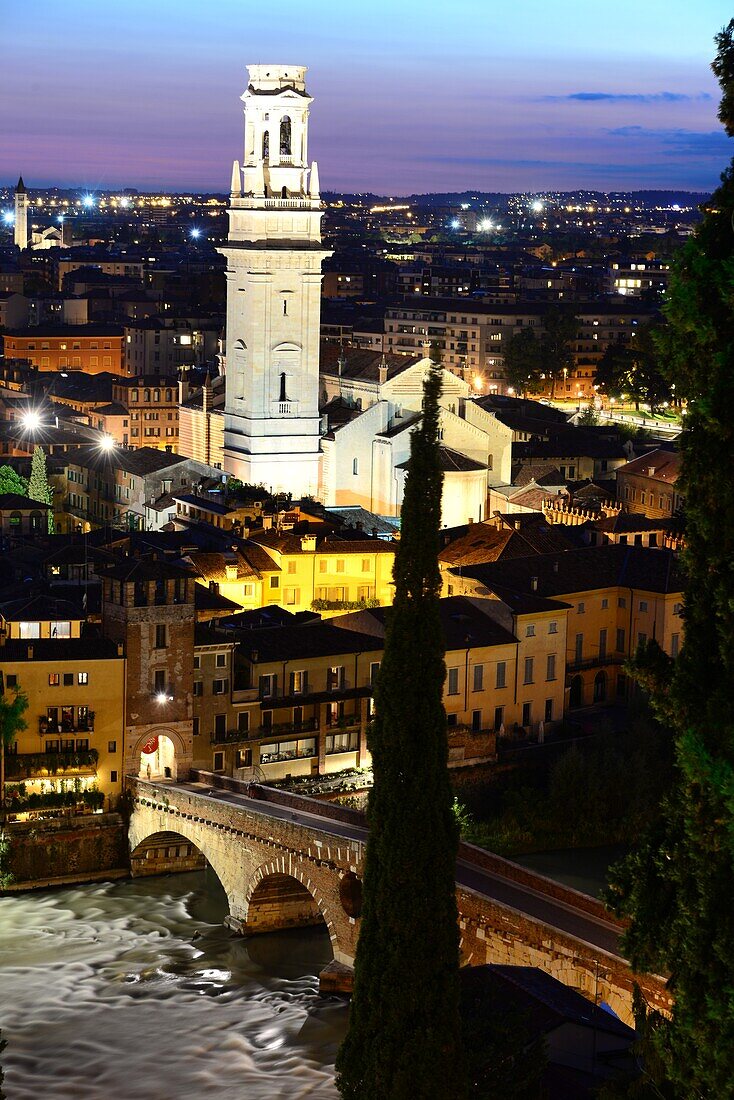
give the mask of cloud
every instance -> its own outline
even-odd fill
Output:
[[[665,155],[692,154],[699,156],[720,158],[730,156],[732,151],[731,140],[722,130],[705,132],[684,129],[648,128],[636,125],[629,125],[606,130],[608,136],[647,142],[656,142],[663,145]]]
[[[693,95],[665,91],[656,93],[622,93],[600,92],[578,92],[565,95],[548,95],[541,97],[541,101],[548,102],[601,102],[650,104],[655,103],[675,103],[701,101],[711,101],[711,95],[704,92]]]

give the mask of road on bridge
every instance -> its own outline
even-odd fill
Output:
[[[624,959],[619,946],[619,930],[616,925],[582,911],[560,900],[552,898],[521,883],[514,882],[460,859],[457,863],[456,881],[458,885],[468,888],[489,899],[539,921],[620,959]],[[342,838],[365,842],[369,831],[365,828],[291,808],[251,798],[245,795],[222,789],[213,789],[203,783],[176,783],[177,789],[185,790],[205,799],[236,805],[261,816],[267,816],[291,822]]]

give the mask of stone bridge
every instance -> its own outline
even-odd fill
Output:
[[[205,859],[219,879],[228,899],[227,925],[239,932],[249,934],[324,922],[330,936],[335,962],[322,976],[322,989],[343,988],[355,955],[361,904],[361,878],[367,832],[361,814],[332,804],[259,787],[254,798],[246,784],[207,773],[192,773],[193,782],[174,784],[129,780],[133,801],[129,835],[133,876],[203,867]],[[620,926],[598,901],[475,847],[462,844],[456,866],[462,964],[498,963],[539,967],[598,1003],[605,1002],[627,1023],[632,1023],[632,989],[636,980],[649,1003],[667,1012],[672,1002],[661,977],[633,974],[619,949]]]

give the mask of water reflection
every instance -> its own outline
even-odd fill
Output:
[[[221,926],[227,908],[221,887],[211,872],[85,886],[0,899],[0,1022],[9,1045],[3,1055],[8,1098],[34,1100],[42,1090],[48,1097],[90,1100],[202,1100],[214,1091],[223,1099],[277,1100],[335,1098],[333,1062],[347,1023],[344,1003],[317,997],[317,973],[332,957],[326,929],[312,928],[242,939]]]

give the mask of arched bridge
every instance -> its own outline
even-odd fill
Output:
[[[362,816],[343,807],[261,788],[255,793],[246,784],[205,773],[193,773],[189,783],[159,783],[135,779],[129,781],[133,802],[129,835],[133,876],[204,866],[204,858],[217,875],[228,897],[228,926],[247,934],[325,922],[336,962],[322,977],[323,988],[338,987],[353,963],[359,929],[362,872],[367,834]],[[498,963],[539,967],[597,1002],[605,1001],[625,1022],[632,1023],[632,989],[637,980],[648,1002],[667,1012],[671,1002],[661,977],[633,974],[619,949],[620,927],[598,901],[477,848],[462,843],[457,864],[457,886],[462,962],[469,964]]]

